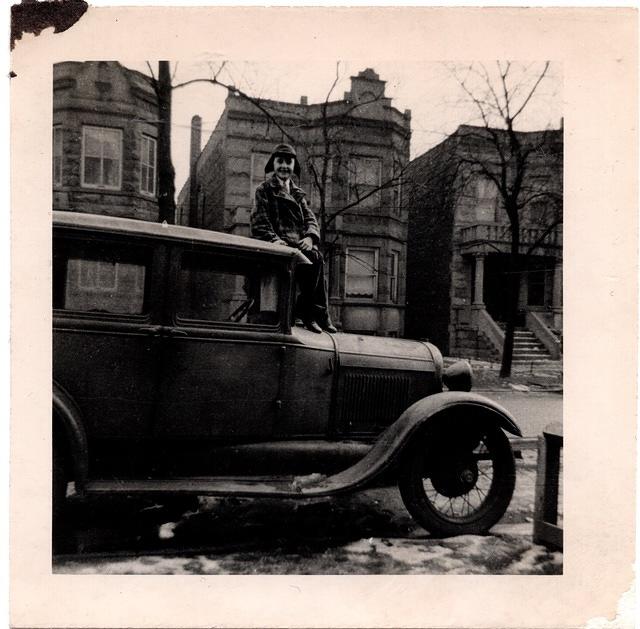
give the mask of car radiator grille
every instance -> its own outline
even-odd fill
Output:
[[[419,392],[424,388],[419,386],[419,378],[426,380],[424,372],[406,374],[373,373],[369,370],[360,372],[354,369],[342,374],[338,396],[337,417],[337,425],[339,433],[377,432],[397,419],[404,410],[414,401],[420,397]]]

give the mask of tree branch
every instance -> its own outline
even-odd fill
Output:
[[[549,190],[540,191],[530,195],[518,202],[518,208],[521,209],[523,208],[533,201],[540,198],[550,198],[556,201],[561,201],[562,197],[559,193]]]
[[[400,173],[364,194],[361,197],[359,194],[355,200],[343,206],[338,210],[333,213],[326,219],[328,225],[334,222],[336,218],[348,210],[359,205],[364,201],[382,190],[392,188],[401,185],[406,167],[403,167]]]
[[[150,73],[154,86],[157,82],[157,80],[152,67],[149,61],[147,61],[145,62]]]
[[[202,83],[216,85],[227,89],[249,101],[265,115],[270,122],[276,126],[281,133],[292,143],[296,144],[296,139],[288,132],[262,103],[260,99],[255,98],[234,86],[223,83],[216,76],[207,79],[201,78],[193,79],[174,85],[172,89],[179,89],[193,84]]]
[[[530,245],[524,255],[526,258],[530,257],[537,248],[543,243],[545,238],[557,227],[563,222],[560,217],[549,224],[544,230],[534,243]]]
[[[525,99],[521,106],[511,118],[513,120],[523,111],[532,97],[538,86],[546,74],[550,64],[547,60],[543,69],[540,75],[533,86],[531,90]]]

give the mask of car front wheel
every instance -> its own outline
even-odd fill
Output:
[[[513,454],[507,437],[499,427],[489,423],[477,425],[469,421],[458,421],[449,423],[442,422],[424,433],[410,448],[401,465],[398,484],[405,507],[417,522],[435,536],[444,537],[468,534],[484,534],[502,517],[509,505],[515,486],[515,464]]]

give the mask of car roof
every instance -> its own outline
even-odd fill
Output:
[[[82,229],[147,237],[151,237],[195,243],[215,244],[241,250],[266,253],[287,258],[295,258],[298,263],[309,263],[305,256],[295,248],[275,244],[251,238],[211,230],[133,219],[86,213],[55,210],[52,212],[54,226]]]

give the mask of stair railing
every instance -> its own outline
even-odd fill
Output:
[[[553,332],[549,328],[541,317],[536,313],[529,310],[526,314],[526,326],[537,338],[544,346],[553,360],[559,360],[561,357],[561,345],[559,340]]]
[[[503,331],[486,309],[483,308],[477,311],[477,316],[476,320],[479,331],[483,333],[488,339],[501,356],[504,344],[504,340],[505,336]]]

